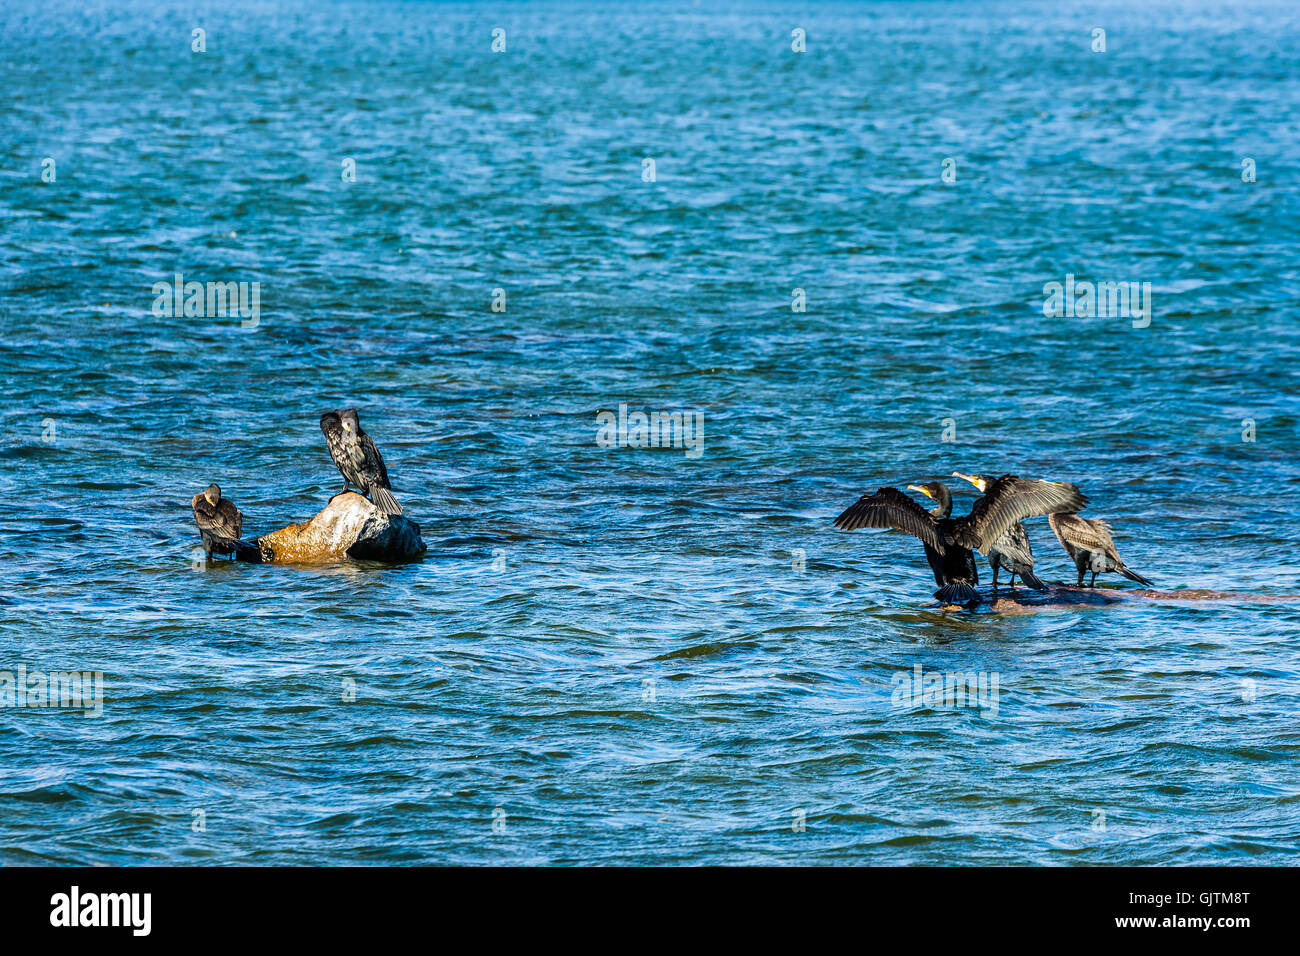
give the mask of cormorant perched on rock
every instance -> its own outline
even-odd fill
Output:
[[[253,561],[260,561],[260,554],[255,546],[240,539],[243,516],[232,500],[222,497],[219,486],[214,483],[192,499],[192,510],[209,560],[214,552]]]
[[[959,545],[972,548],[987,556],[1001,538],[1012,526],[1028,517],[1078,511],[1087,505],[1088,500],[1074,484],[1021,478],[1013,475],[1004,475],[990,481],[985,479],[982,496],[975,502],[969,515],[958,521],[956,540]]]
[[[846,530],[861,528],[891,528],[912,534],[922,541],[926,557],[939,587],[934,596],[944,604],[963,605],[978,602],[978,572],[971,549],[953,544],[956,521],[951,518],[952,498],[947,486],[938,481],[907,487],[923,494],[938,504],[933,510],[927,511],[904,493],[893,487],[884,487],[872,495],[864,495],[835,519],[834,526]]]
[[[343,492],[349,491],[349,483],[354,485],[384,513],[390,515],[402,515],[402,509],[391,493],[391,487],[384,462],[372,439],[361,429],[356,409],[342,409],[323,414],[319,422],[332,458],[345,480]]]
[[[1054,514],[1049,515],[1049,523],[1057,538],[1075,563],[1078,574],[1077,586],[1082,587],[1085,571],[1091,570],[1093,574],[1088,586],[1094,586],[1097,573],[1115,571],[1134,581],[1147,587],[1153,586],[1152,582],[1126,566],[1120,557],[1114,543],[1109,525],[1103,521],[1086,519],[1074,514]]]
[[[993,572],[993,589],[997,589],[999,568],[1006,568],[1010,573],[1010,586],[1014,591],[1014,579],[1018,573],[1026,585],[1037,590],[1049,589],[1033,572],[1035,562],[1024,522],[1018,521],[994,543],[987,556]],[[982,493],[986,493],[994,480],[991,476],[970,475],[954,472],[954,476],[969,481]]]
[[[968,516],[951,519],[952,497],[946,485],[939,481],[907,486],[935,500],[939,505],[929,513],[896,488],[882,488],[873,495],[865,495],[834,520],[839,528],[880,527],[904,531],[920,538],[939,587],[935,597],[948,604],[967,604],[979,601],[977,569],[971,549],[987,555],[995,543],[1017,523],[1030,516],[1081,509],[1088,501],[1073,484],[1027,480],[1007,475],[991,482]]]

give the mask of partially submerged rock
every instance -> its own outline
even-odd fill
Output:
[[[1136,593],[1119,589],[1083,588],[1057,586],[1045,591],[1037,591],[1023,587],[1013,590],[1004,588],[994,592],[990,591],[985,600],[990,610],[996,613],[1013,614],[1031,613],[1038,610],[1061,609],[1085,606],[1103,606],[1116,604]]]
[[[1194,604],[1212,601],[1260,603],[1291,603],[1297,600],[1300,596],[1287,594],[1274,595],[1187,589],[1171,591],[1117,587],[1083,588],[1059,585],[1046,591],[1036,591],[1021,587],[1014,591],[1004,589],[985,595],[985,606],[996,613],[1029,613],[1035,611],[1091,606],[1115,605],[1124,601],[1158,601]]]
[[[403,515],[386,515],[360,494],[351,491],[334,496],[322,512],[311,519],[259,537],[255,541],[263,561],[278,563],[327,563],[349,558],[396,563],[418,559],[426,550],[417,524]]]

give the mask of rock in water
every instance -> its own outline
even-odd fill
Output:
[[[426,550],[418,525],[403,515],[386,515],[360,494],[348,492],[334,496],[324,510],[309,520],[262,536],[255,541],[264,561],[279,563],[323,563],[349,558],[378,561],[400,562],[418,559]]]

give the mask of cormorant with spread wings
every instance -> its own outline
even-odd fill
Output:
[[[1014,579],[1018,573],[1026,585],[1034,590],[1046,590],[1050,589],[1034,573],[1035,562],[1027,532],[1022,521],[1017,521],[995,543],[986,556],[993,573],[993,589],[997,591],[999,570],[1004,568],[1010,572],[1009,586],[1014,590]],[[954,476],[970,482],[984,495],[996,480],[990,476],[970,475],[954,472]]]

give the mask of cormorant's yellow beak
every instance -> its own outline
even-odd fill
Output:
[[[915,485],[908,485],[906,489],[916,491],[924,495],[929,498],[933,497],[929,491],[929,490],[923,487]]]
[[[205,494],[204,497],[207,502],[211,505],[214,504],[214,503],[210,497]]]
[[[958,477],[967,481],[983,492],[987,492],[988,488],[988,482],[978,475],[963,475],[958,471],[953,471],[953,477]]]

